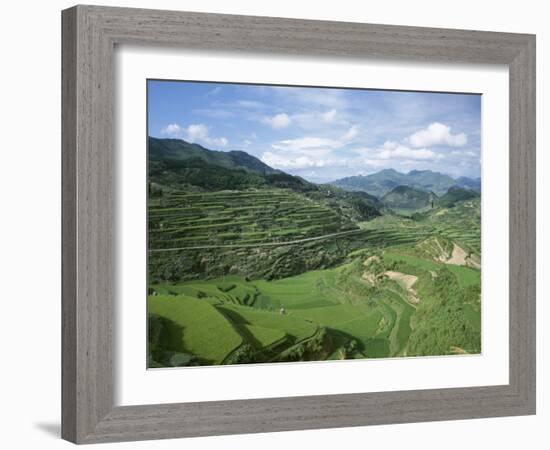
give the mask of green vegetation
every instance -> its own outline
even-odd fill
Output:
[[[438,206],[450,208],[455,206],[458,203],[462,201],[478,198],[479,194],[475,191],[455,186],[448,189],[446,194],[437,199]]]
[[[180,140],[149,139],[148,270],[148,367],[159,367],[439,355],[481,352],[480,196],[472,191],[453,187],[458,180],[428,171],[413,171],[406,175],[390,170],[366,177],[386,196],[380,199],[360,190],[349,192],[330,185],[317,185],[273,169],[244,152],[214,152]],[[475,180],[465,179],[462,183],[476,185]]]
[[[196,298],[181,295],[173,296],[148,296],[148,312],[167,320],[166,328],[168,336],[165,348],[168,350],[196,355],[203,364],[220,364],[233,351],[242,345],[242,338],[220,312],[209,303]]]
[[[382,197],[383,203],[388,207],[395,210],[412,211],[423,210],[429,208],[433,208],[436,197],[434,193],[406,186],[397,186]]]
[[[355,225],[341,217],[333,210],[319,202],[315,202],[286,189],[265,189],[259,190],[206,192],[187,194],[171,194],[150,201],[148,218],[149,226],[149,244],[151,249],[238,244],[263,244],[296,240],[356,229]]]
[[[415,315],[414,330],[409,339],[409,350],[412,354],[423,355],[432,355],[451,354],[455,353],[457,348],[469,353],[479,353],[481,349],[481,335],[479,315],[479,284],[476,289],[461,289],[457,279],[450,270],[443,267],[430,282],[423,281],[419,286],[419,294],[424,301],[420,303]]]
[[[378,197],[382,197],[393,189],[398,186],[406,186],[441,195],[445,193],[451,187],[457,185],[457,181],[450,177],[450,176],[428,170],[413,170],[405,174],[392,169],[386,169],[379,172],[365,176],[353,176],[334,181],[334,185],[350,190],[367,192]],[[475,182],[472,180],[465,177],[458,183],[466,188],[465,184]]]

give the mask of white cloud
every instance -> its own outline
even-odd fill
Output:
[[[348,105],[345,91],[339,89],[299,88],[290,89],[283,87],[271,87],[272,92],[281,96],[283,100],[293,105],[300,104],[310,109],[319,107],[339,109],[345,109]]]
[[[330,123],[334,122],[337,113],[336,109],[332,109],[322,114],[322,118],[325,123]]]
[[[206,125],[202,124],[190,124],[186,130],[188,139],[194,141],[199,140],[203,140],[208,139],[208,129]]]
[[[318,137],[306,136],[301,138],[283,140],[275,142],[271,146],[273,151],[264,152],[261,159],[267,164],[273,167],[284,169],[300,169],[316,167],[318,168],[322,167],[341,166],[348,164],[347,160],[333,156],[333,150],[339,149],[345,145],[343,141]]]
[[[261,159],[264,163],[272,167],[278,168],[295,169],[299,169],[315,167],[322,167],[325,165],[325,161],[317,159],[313,159],[307,156],[288,157],[277,154],[270,152],[264,152]]]
[[[324,138],[312,137],[306,137],[301,138],[284,140],[278,141],[272,144],[272,148],[285,152],[298,153],[325,154],[329,152],[333,149],[341,148],[343,144],[341,141]]]
[[[460,157],[465,158],[463,157],[472,158],[479,158],[480,155],[476,152],[471,150],[453,150],[448,153],[448,155],[458,157]]]
[[[441,156],[432,151],[424,148],[422,149],[412,149],[405,146],[400,145],[393,149],[386,148],[382,150],[377,156],[381,159],[390,159],[413,160],[434,160],[439,158]]]
[[[280,113],[270,117],[263,117],[262,122],[270,126],[275,129],[280,129],[288,127],[290,125],[291,121],[290,117],[285,113]]]
[[[449,126],[438,122],[434,122],[425,129],[413,133],[406,141],[414,148],[427,147],[438,145],[444,145],[454,147],[461,147],[467,144],[467,135],[464,133],[452,134]]]
[[[349,141],[353,139],[357,136],[360,127],[357,125],[352,125],[341,138],[344,141]]]
[[[209,130],[207,126],[203,124],[190,124],[186,129],[187,140],[194,142],[198,142],[203,143],[208,145],[219,146],[223,147],[227,145],[229,141],[224,137],[220,137],[218,138],[209,136]]]
[[[382,147],[385,149],[390,150],[395,150],[399,145],[397,142],[393,141],[385,141]]]
[[[333,107],[332,109],[321,111],[297,112],[290,115],[289,114],[292,124],[304,130],[311,130],[308,132],[313,132],[315,130],[323,132],[332,131],[335,133],[345,127],[349,127],[349,122],[347,119],[347,114]]]
[[[433,151],[424,148],[420,149],[413,149],[409,147],[393,141],[387,141],[380,147],[371,149],[366,147],[354,149],[354,152],[360,155],[364,158],[363,161],[372,164],[372,161],[381,160],[392,160],[397,162],[401,162],[411,160],[430,160],[435,161],[443,158],[443,156]]]
[[[176,123],[173,123],[168,125],[161,129],[161,134],[173,137],[179,136],[182,130],[180,126]]]

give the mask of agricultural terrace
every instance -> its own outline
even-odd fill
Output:
[[[284,189],[268,189],[264,190],[203,192],[197,193],[174,193],[166,195],[161,199],[150,199],[148,217],[149,249],[182,248],[218,245],[251,245],[298,240],[357,229],[355,225],[344,219],[333,210],[306,197]]]
[[[399,236],[411,238],[408,242],[412,242],[412,238],[418,239],[430,236],[442,236],[467,247],[479,255],[481,251],[481,208],[480,199],[474,199],[457,203],[453,208],[438,208],[426,213],[414,214],[412,218],[388,214],[360,224],[361,229],[372,231],[389,236],[388,245],[399,244]]]
[[[414,246],[400,244],[377,251],[375,257],[365,249],[356,253],[349,263],[330,269],[309,271],[300,275],[269,281],[263,279],[249,280],[237,275],[178,283],[160,283],[150,285],[150,311],[181,322],[183,329],[180,347],[173,350],[194,354],[205,364],[236,362],[259,362],[322,359],[372,358],[437,354],[452,354],[457,351],[475,353],[480,352],[480,270],[444,263],[411,255]],[[200,340],[202,326],[192,311],[188,307],[196,308],[202,304],[205,312],[217,316],[216,342],[228,343],[213,357],[209,339]],[[386,274],[410,275],[415,281],[411,287]],[[235,350],[235,334],[241,338],[240,346]],[[418,301],[411,302],[412,288]],[[231,359],[238,353],[242,359]],[[159,310],[158,302],[165,306]]]

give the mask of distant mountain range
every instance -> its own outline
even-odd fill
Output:
[[[392,169],[386,169],[379,172],[365,176],[360,175],[343,178],[332,182],[331,184],[350,191],[363,191],[375,196],[381,198],[398,186],[406,186],[428,192],[432,192],[439,196],[445,194],[450,188],[455,186],[480,192],[481,188],[481,180],[466,177],[462,177],[455,179],[447,175],[429,170],[413,170],[407,173],[402,173]]]
[[[368,176],[354,176],[341,179],[329,184],[319,185],[270,167],[255,157],[243,151],[216,151],[178,139],[162,139],[150,137],[148,148],[149,174],[149,188],[151,196],[163,190],[186,190],[190,188],[202,190],[226,190],[257,189],[274,187],[288,189],[303,194],[312,199],[322,201],[346,213],[350,217],[366,219],[380,215],[384,209],[416,211],[436,206],[452,207],[456,202],[479,196],[480,180],[463,177],[456,179],[438,172],[413,170],[405,174],[389,168]]]
[[[319,185],[270,167],[255,157],[243,151],[232,151],[226,152],[209,150],[197,144],[193,144],[179,139],[162,139],[149,137],[148,146],[148,183],[149,195],[159,195],[164,191],[182,191],[193,190],[206,191],[275,188],[290,189],[312,200],[322,202],[352,220],[368,220],[381,214],[380,210],[383,206],[379,199],[365,192],[350,192],[331,185]]]

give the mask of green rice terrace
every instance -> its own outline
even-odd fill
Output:
[[[148,211],[148,261],[149,367],[208,365],[469,354],[481,353],[480,195],[468,195],[454,202],[433,202],[403,216],[375,197],[309,182],[284,174],[261,172],[243,167],[231,167],[224,153],[223,170],[218,171],[209,153],[208,171],[217,180],[208,186],[202,178],[198,186],[196,170],[189,178],[189,166],[202,167],[203,162],[178,163],[177,169],[163,161],[151,169]],[[233,180],[226,189],[218,189],[224,178]]]
[[[357,226],[342,219],[335,211],[286,189],[270,189],[266,190],[209,192],[205,193],[172,194],[150,203],[148,216],[149,222],[149,243],[152,248],[194,247],[227,245],[250,246],[312,238],[329,234],[357,230]]]

